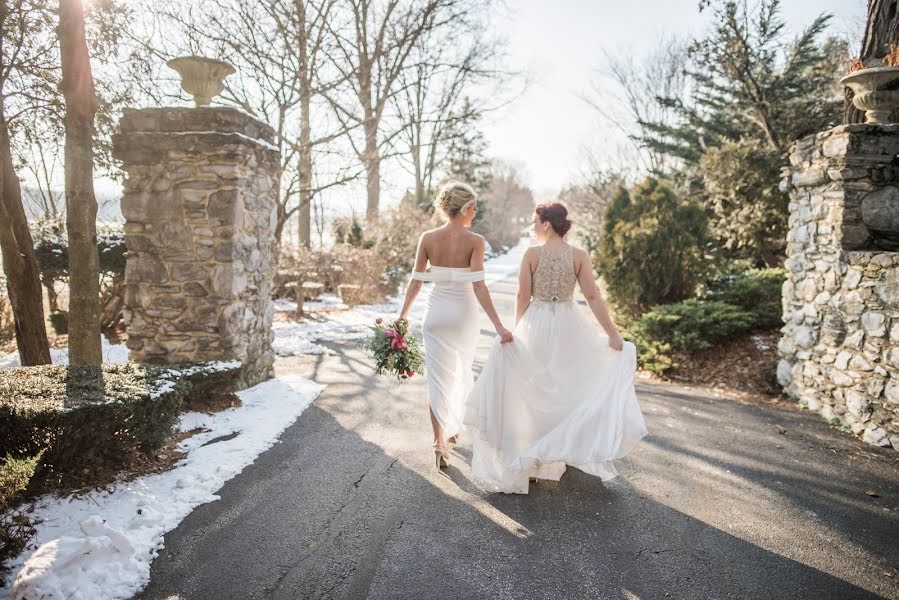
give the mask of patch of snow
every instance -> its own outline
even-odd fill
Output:
[[[291,313],[296,311],[296,302],[281,298],[278,298],[273,301],[274,311],[275,313],[284,312],[289,312]]]
[[[221,360],[205,362],[185,368],[179,368],[171,367],[164,370],[162,376],[165,377],[170,375],[176,378],[187,377],[203,372],[208,373],[221,372],[240,368],[243,363],[239,360]]]
[[[325,347],[315,343],[309,339],[309,329],[300,324],[281,322],[273,322],[273,328],[274,334],[273,347],[277,356],[283,356],[331,354],[330,350]]]
[[[96,491],[80,497],[59,498],[47,496],[40,499],[32,516],[41,521],[31,546],[11,563],[12,571],[4,587],[0,588],[0,599],[89,600],[129,598],[149,582],[150,564],[163,546],[163,535],[175,528],[196,506],[219,499],[216,492],[272,445],[322,391],[325,386],[297,377],[284,377],[269,380],[239,393],[243,405],[214,414],[190,413],[181,416],[178,427],[183,431],[203,427],[209,430],[182,441],[178,448],[188,453],[172,470],[117,484],[110,490]],[[205,447],[209,440],[233,433],[240,435]]]
[[[303,305],[304,311],[315,312],[321,310],[326,310],[349,309],[350,307],[341,300],[336,294],[329,293],[319,295],[317,300],[314,301],[306,300]],[[279,298],[274,301],[274,312],[296,313],[296,302],[285,299]]]
[[[110,343],[105,336],[101,336],[101,350],[104,363],[124,363],[128,362],[128,350],[124,343]],[[19,356],[17,350],[9,353],[0,353],[0,368],[11,368],[20,366]],[[50,349],[51,358],[52,364],[68,364],[68,347]]]

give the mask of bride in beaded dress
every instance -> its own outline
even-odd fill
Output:
[[[563,238],[571,226],[565,207],[557,202],[539,205],[535,210],[534,233],[541,245],[529,249],[522,259],[516,308],[516,326],[512,343],[494,345],[467,402],[464,423],[474,430],[472,466],[474,477],[490,491],[528,494],[529,478],[559,480],[568,464],[607,481],[617,475],[613,462],[629,453],[648,432],[635,395],[636,347],[621,338],[595,285],[589,254],[568,244]],[[572,296],[578,283],[602,331],[588,317]]]

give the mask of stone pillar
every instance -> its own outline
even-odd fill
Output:
[[[783,286],[783,336],[779,343],[778,380],[788,394],[835,424],[845,425],[872,445],[899,447],[899,251],[899,125],[844,125],[801,139],[791,148],[790,165],[785,172],[790,195],[786,269],[788,277]]]
[[[231,107],[125,109],[114,143],[114,156],[122,161],[126,176],[122,201],[127,252],[124,312],[131,360],[156,363],[237,359],[244,363],[244,384],[249,385],[271,377],[274,356],[271,344],[273,307],[271,293],[275,262],[274,234],[280,175],[280,151],[273,145],[274,131],[266,124]]]

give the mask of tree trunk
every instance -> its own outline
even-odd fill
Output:
[[[412,155],[415,178],[415,205],[420,208],[425,206],[427,202],[425,183],[420,152],[422,151],[420,147],[417,143],[412,149]]]
[[[59,0],[60,19],[58,33],[60,44],[62,75],[61,87],[66,101],[65,126],[65,177],[66,207],[69,253],[70,298],[69,307],[69,359],[71,365],[98,364],[102,362],[100,331],[99,268],[96,234],[97,205],[93,185],[93,147],[94,125],[97,102],[86,41],[82,0]]]
[[[311,247],[312,179],[312,154],[310,114],[310,100],[308,90],[303,90],[301,99],[300,130],[299,169],[299,236],[301,244],[307,248]]]
[[[377,121],[373,118],[366,118],[364,122],[365,136],[365,154],[363,162],[366,172],[367,182],[367,202],[366,217],[371,221],[378,219],[379,209],[380,179],[380,155],[377,140]]]
[[[862,62],[872,59],[883,58],[888,52],[888,45],[899,43],[899,0],[869,0],[867,20],[859,57]],[[844,124],[865,122],[864,112],[857,109],[852,103],[852,92],[847,87],[845,91],[844,110]]]
[[[278,201],[276,208],[276,223],[274,235],[277,249],[281,247],[284,228],[285,228],[287,220],[287,212],[283,203]]]
[[[306,27],[306,7],[304,2],[297,0],[296,5],[298,13],[299,30],[298,48],[299,76],[301,81],[300,92],[300,121],[298,163],[299,177],[299,187],[298,232],[300,244],[307,248],[311,247],[312,173],[312,154],[310,114],[311,110],[311,99],[313,82],[309,69],[309,39]]]
[[[51,363],[43,306],[42,291],[38,264],[22,201],[20,184],[13,165],[10,139],[1,101],[0,102],[0,249],[3,255],[3,267],[7,280],[7,288],[13,312],[17,345],[21,366],[29,366]]]

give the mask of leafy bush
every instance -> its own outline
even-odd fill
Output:
[[[720,147],[711,149],[703,155],[698,164],[698,172],[704,184],[703,202],[711,213],[710,230],[722,251],[724,257],[730,259],[749,259],[754,266],[773,266],[779,264],[784,257],[788,210],[788,195],[778,187],[781,179],[782,153],[757,140],[726,141]]]
[[[54,331],[58,335],[64,335],[68,334],[69,315],[68,311],[61,311],[52,311],[49,315],[49,321]]]
[[[35,252],[42,275],[57,279],[65,278],[68,274],[68,246],[63,224],[52,222],[46,222],[38,225],[33,233],[35,240]],[[124,276],[126,250],[123,230],[121,225],[98,226],[97,237],[97,246],[100,272]]]
[[[608,290],[609,299],[617,313],[631,321],[652,306],[680,301],[692,297],[711,266],[704,253],[708,242],[706,217],[702,208],[693,202],[681,200],[669,186],[653,178],[649,178],[629,192],[624,188],[619,189],[607,211],[600,246],[599,269]]]
[[[132,363],[83,366],[47,365],[0,370],[0,455],[8,455],[18,459],[43,453],[37,471],[39,478],[61,481],[85,468],[121,465],[134,452],[150,453],[161,447],[171,434],[183,401],[190,394],[233,384],[240,374],[240,362],[189,364],[166,368]]]
[[[0,461],[0,513],[7,508],[15,496],[26,489],[41,458],[42,451],[31,457],[19,459],[8,455]]]
[[[124,232],[120,224],[98,226],[97,247],[99,261],[101,302],[101,329],[106,330],[112,328],[120,321],[121,307],[123,303],[123,285],[126,260],[125,256],[126,248],[124,240]],[[58,304],[58,293],[57,284],[66,282],[68,278],[68,244],[65,233],[64,223],[57,220],[47,220],[37,224],[33,233],[35,241],[35,251],[41,273],[41,280],[46,290],[51,314],[62,313]],[[67,333],[67,318],[57,315],[56,320],[51,317],[51,322],[57,334]]]
[[[628,328],[628,337],[636,344],[639,362],[645,369],[660,373],[677,366],[673,358],[677,352],[688,352],[709,349],[727,338],[749,331],[754,327],[755,315],[739,307],[720,301],[706,301],[695,299],[689,299],[682,302],[657,306],[645,313]]]
[[[339,245],[346,244],[351,246],[365,249],[370,248],[374,245],[374,240],[366,239],[364,230],[362,224],[354,213],[351,218],[338,218],[333,221],[332,228],[332,232],[334,236],[335,244]]]
[[[782,326],[782,286],[787,276],[783,268],[764,268],[720,275],[709,282],[704,296],[706,300],[714,300],[728,303],[739,307],[753,315],[753,328],[764,329],[776,328]]]
[[[374,247],[364,248],[343,244],[333,247],[330,253],[333,261],[333,268],[331,284],[333,291],[337,291],[338,286],[342,284],[351,284],[360,286],[359,292],[353,295],[356,304],[365,304],[383,301],[388,292],[384,283],[384,279],[388,264],[386,259]]]

